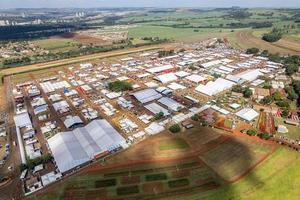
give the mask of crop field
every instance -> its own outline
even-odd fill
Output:
[[[249,200],[266,199],[279,200],[284,199],[295,200],[299,199],[299,190],[300,184],[299,180],[300,174],[299,168],[300,162],[300,155],[298,152],[290,150],[286,148],[278,148],[275,152],[268,157],[265,161],[261,163],[250,173],[242,179],[225,187],[221,187],[218,189],[213,191],[209,191],[205,193],[197,193],[181,195],[177,197],[167,198],[161,198],[165,200],[196,200],[200,199],[209,200],[222,199],[227,200],[232,199]]]
[[[258,130],[262,133],[266,132],[270,134],[274,134],[275,132],[275,123],[273,115],[271,113],[261,112],[260,115],[258,122]]]
[[[64,184],[64,188],[57,192],[40,199],[45,200],[51,199],[52,200],[63,198],[68,200],[75,199],[81,200],[90,199],[115,199],[138,198],[139,196],[144,197],[158,197],[162,195],[167,195],[171,193],[181,194],[187,190],[191,191],[196,190],[206,191],[213,190],[219,187],[221,182],[212,170],[211,170],[198,160],[187,160],[183,162],[174,162],[151,165],[138,165],[134,167],[116,169],[112,171],[96,174],[94,173],[82,175],[72,178]]]
[[[246,139],[238,138],[234,138],[236,139],[229,140],[220,145],[201,156],[205,163],[209,165],[213,169],[222,177],[226,180],[231,182],[236,180],[244,174],[249,168],[249,166],[253,166],[266,155],[271,152],[272,146]],[[244,159],[247,157],[248,159]]]
[[[205,195],[211,191],[218,191],[228,187],[234,182],[238,181],[245,176],[260,162],[269,156],[274,148],[271,145],[252,140],[224,135],[213,130],[213,129],[196,125],[196,128],[184,132],[176,136],[167,132],[153,136],[112,157],[105,160],[105,162],[99,161],[84,169],[78,174],[60,182],[58,186],[53,187],[42,196],[33,199],[51,200],[60,199],[119,199],[158,198],[167,198],[175,194],[180,196],[194,191],[200,195]]]
[[[69,51],[70,50],[74,50],[78,48],[77,45],[80,44],[71,39],[59,38],[51,38],[47,39],[37,40],[33,41],[34,43],[35,44],[41,47],[54,53],[61,52]]]

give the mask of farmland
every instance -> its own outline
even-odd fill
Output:
[[[284,148],[280,148],[267,159],[259,165],[247,176],[239,181],[235,183],[219,189],[212,192],[208,192],[204,194],[196,193],[183,196],[184,195],[174,198],[165,198],[163,199],[194,200],[201,198],[206,200],[221,199],[244,199],[248,200],[263,199],[272,199],[276,200],[283,199],[289,199],[294,200],[298,199],[299,195],[299,190],[295,189],[300,187],[299,183],[299,179],[300,173],[298,167],[300,163],[300,157],[298,152],[291,151]]]
[[[77,47],[78,43],[71,39],[55,38],[48,38],[50,39],[36,40],[33,43],[41,47],[54,53],[61,52],[67,52],[65,51],[75,50],[79,48]]]
[[[152,197],[159,198],[167,197],[171,195],[182,195],[188,192],[196,192],[200,195],[205,195],[211,191],[220,191],[231,186],[230,182],[238,181],[242,177],[246,175],[251,168],[264,159],[274,150],[272,145],[257,142],[257,141],[240,138],[236,138],[216,132],[208,128],[197,126],[197,128],[184,132],[179,135],[175,136],[169,133],[165,133],[154,136],[113,157],[108,159],[104,162],[99,161],[91,166],[84,169],[77,175],[69,178],[59,184],[64,184],[54,188],[49,188],[48,194],[38,198],[43,200],[64,198],[65,199],[82,199],[97,198],[101,199],[132,198],[148,198]],[[198,142],[201,137],[201,143]]]

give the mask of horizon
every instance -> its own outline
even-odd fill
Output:
[[[95,8],[228,8],[232,7],[251,8],[300,8],[300,1],[296,0],[276,0],[271,2],[263,2],[260,0],[247,1],[239,0],[217,0],[212,2],[208,0],[186,0],[183,2],[180,0],[166,0],[162,2],[157,0],[148,1],[146,0],[113,0],[109,1],[103,0],[90,0],[87,5],[86,1],[82,0],[50,0],[52,1],[44,0],[0,0],[0,9],[42,9],[51,8],[55,9],[72,8],[80,8],[84,9]]]

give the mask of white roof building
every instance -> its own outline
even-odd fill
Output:
[[[236,115],[241,118],[245,120],[250,122],[251,121],[255,119],[259,114],[254,110],[250,108],[245,108],[241,110],[234,115]]]
[[[157,101],[167,107],[169,108],[167,109],[174,111],[178,111],[182,109],[183,107],[184,109],[184,106],[176,101],[168,97],[163,97]]]
[[[154,114],[157,114],[161,112],[165,115],[163,116],[167,116],[170,115],[170,114],[167,109],[164,108],[156,103],[153,103],[149,104],[144,106],[144,107]]]
[[[143,90],[136,92],[132,94],[136,99],[142,103],[146,103],[160,98],[163,96],[154,89],[146,89],[144,90]]]
[[[207,96],[212,96],[229,89],[234,85],[235,85],[235,83],[231,81],[221,78],[216,79],[218,80],[208,82],[206,85],[204,85],[200,84],[195,90],[204,94],[209,95]]]
[[[195,74],[193,74],[184,78],[190,81],[195,83],[199,83],[206,80],[206,78],[202,76]]]
[[[62,173],[66,172],[91,160],[97,155],[101,153],[115,149],[119,147],[127,148],[126,140],[105,120],[94,120],[86,126],[81,128],[78,128],[72,131],[60,133],[56,134],[47,141],[57,166],[60,172]]]
[[[168,70],[172,69],[175,67],[171,65],[164,65],[166,66],[161,66],[147,69],[146,71],[153,74],[156,73],[162,72]]]
[[[206,63],[201,64],[202,67],[207,68],[217,65],[222,63],[222,61],[218,60],[214,60]]]
[[[168,74],[163,74],[156,77],[154,79],[159,81],[163,83],[167,83],[170,82],[175,81],[177,80],[177,76],[173,73],[166,73]]]
[[[250,82],[255,80],[256,79],[260,76],[264,74],[260,72],[260,69],[252,69],[254,70],[250,70],[245,72],[240,73],[235,76],[241,78]]]

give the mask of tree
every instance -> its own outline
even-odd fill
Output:
[[[281,101],[283,98],[282,94],[278,91],[276,91],[273,95],[274,100],[277,101]]]
[[[234,92],[241,93],[243,92],[243,87],[240,85],[234,85],[232,88],[233,93]]]
[[[290,108],[290,104],[289,101],[285,100],[281,100],[279,101],[278,102],[277,100],[276,105],[282,108],[288,108],[286,109]]]
[[[270,139],[270,137],[271,137],[269,133],[265,132],[263,133],[262,133],[258,135],[261,139],[265,139],[266,140]]]
[[[246,134],[250,136],[254,136],[257,135],[257,131],[254,129],[251,129],[247,130]]]
[[[259,53],[259,49],[255,47],[251,48],[249,48],[246,50],[246,54],[255,54],[255,55]]]
[[[154,115],[154,119],[157,120],[161,119],[164,115],[164,113],[162,112],[158,112],[160,113],[157,113]]]
[[[169,131],[171,131],[173,133],[177,133],[181,131],[181,129],[179,125],[177,124],[173,124],[173,125],[169,127]]]
[[[286,108],[282,111],[282,116],[285,118],[289,116],[290,111]]]
[[[260,100],[260,103],[264,105],[271,104],[273,102],[273,98],[271,96],[268,96],[264,97],[264,98]]]
[[[132,84],[125,81],[114,81],[116,82],[111,82],[108,84],[108,88],[112,91],[115,92],[119,92],[123,91],[132,90],[133,88],[132,89]]]
[[[245,88],[243,92],[243,96],[246,98],[250,98],[252,95],[253,94],[251,89],[248,87],[246,88]]]
[[[190,118],[194,121],[199,121],[199,115],[197,114],[194,115]]]
[[[293,87],[289,86],[287,86],[286,85],[285,90],[288,95],[287,98],[292,101],[293,101],[298,99],[298,95],[295,91]]]

